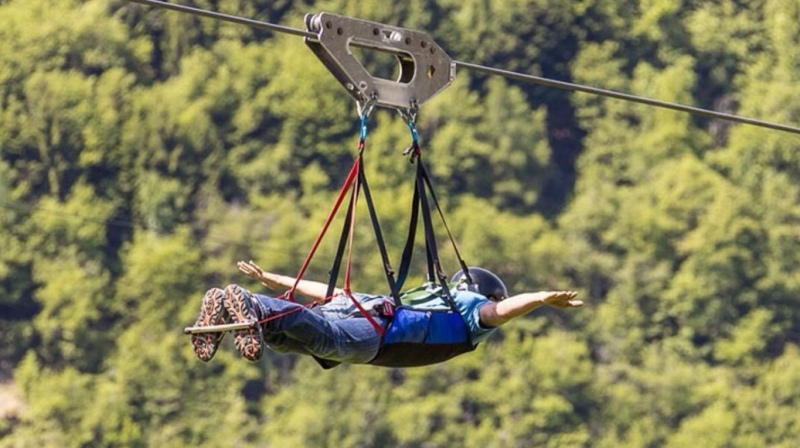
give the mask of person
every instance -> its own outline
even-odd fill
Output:
[[[326,300],[328,284],[302,279],[297,283],[295,291],[323,304],[309,308],[296,302],[251,292],[235,284],[222,289],[214,287],[205,293],[195,327],[231,323],[260,323],[249,328],[234,331],[234,345],[244,358],[254,362],[260,359],[266,346],[275,352],[292,353],[313,356],[325,369],[341,363],[398,366],[423,365],[441,361],[470,350],[503,325],[540,307],[570,308],[583,306],[575,291],[547,291],[522,293],[509,297],[503,281],[489,270],[470,266],[469,272],[474,284],[467,284],[465,274],[460,271],[451,280],[453,287],[450,293],[464,331],[463,340],[456,341],[452,335],[461,331],[447,316],[453,315],[441,287],[430,284],[414,289],[412,294],[400,295],[405,305],[409,301],[413,310],[403,310],[404,314],[393,315],[392,300],[389,296],[354,293],[354,297],[371,318],[367,318],[343,289],[336,288],[331,298]],[[239,261],[238,269],[270,289],[287,290],[295,284],[295,278],[264,271],[256,263]],[[201,361],[211,361],[225,333],[193,333],[192,342],[195,353]],[[384,353],[392,341],[403,353],[398,356]],[[374,323],[386,330],[384,335],[378,332]],[[436,355],[438,347],[448,347],[440,355]],[[427,340],[437,334],[441,341]],[[435,310],[445,310],[437,319]],[[442,341],[445,345],[431,345]]]

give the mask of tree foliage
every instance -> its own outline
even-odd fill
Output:
[[[454,84],[421,109],[417,124],[426,161],[450,227],[467,262],[499,272],[513,292],[576,288],[588,305],[571,313],[546,310],[510,323],[473,353],[434,367],[391,370],[356,365],[322,372],[311,359],[268,352],[259,364],[243,362],[227,337],[211,364],[197,362],[181,329],[195,320],[200,297],[210,287],[238,283],[261,290],[236,272],[235,261],[251,259],[276,272],[295,273],[318,235],[355,155],[358,124],[353,101],[298,38],[121,1],[81,0],[0,0],[0,328],[0,402],[24,403],[0,413],[0,446],[409,446],[791,447],[800,439],[800,301],[800,149],[793,135],[611,99],[459,71]],[[797,124],[800,3],[794,0],[679,2],[417,0],[410,2],[192,0],[183,4],[302,28],[304,12],[326,11],[428,31],[453,58],[787,124]],[[398,263],[408,223],[414,167],[401,154],[412,138],[399,116],[380,109],[370,116],[365,165],[393,263]],[[353,265],[355,290],[382,291],[386,283],[365,208],[359,203]],[[342,219],[338,216],[308,270],[307,277],[326,280]],[[441,223],[437,223],[445,269],[458,269]],[[423,280],[425,260],[417,255],[411,282]],[[375,58],[377,69],[392,72],[394,62]]]

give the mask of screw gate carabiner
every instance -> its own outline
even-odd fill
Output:
[[[421,156],[421,147],[419,143],[419,137],[418,132],[415,126],[415,122],[416,114],[405,113],[401,110],[401,115],[405,118],[410,131],[411,132],[412,140],[411,144],[403,151],[403,156],[410,155],[410,163],[414,163],[417,158]]]
[[[360,142],[365,142],[367,135],[368,130],[367,123],[367,114],[362,114],[361,117],[360,139]]]

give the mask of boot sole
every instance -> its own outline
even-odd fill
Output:
[[[226,290],[225,306],[227,311],[231,317],[233,322],[254,324],[254,327],[247,329],[234,331],[234,344],[242,356],[251,361],[256,361],[260,359],[263,353],[262,336],[261,326],[256,324],[258,320],[247,292],[239,286],[231,285]]]
[[[206,292],[203,299],[199,316],[194,326],[205,326],[222,324],[226,323],[227,317],[227,312],[223,303],[225,296],[225,292],[217,288],[213,288]],[[215,354],[224,335],[221,331],[217,333],[207,333],[193,334],[191,339],[195,354],[202,361],[207,362],[211,360]]]

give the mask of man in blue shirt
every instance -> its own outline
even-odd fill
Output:
[[[447,354],[430,362],[438,362],[472,349],[500,326],[545,305],[560,308],[580,307],[584,302],[575,299],[577,293],[572,291],[548,291],[524,293],[508,297],[505,286],[497,276],[480,268],[469,268],[470,276],[477,278],[474,285],[467,285],[463,274],[454,276],[455,286],[450,294],[460,317],[457,324],[444,316],[450,308],[440,287],[431,285],[421,287],[401,296],[404,304],[410,305],[412,312],[404,310],[403,319],[392,318],[390,297],[379,295],[353,294],[354,298],[369,315],[365,316],[344,290],[336,289],[332,297],[322,305],[310,309],[295,302],[250,292],[236,285],[230,285],[224,289],[214,288],[205,293],[196,327],[232,323],[262,323],[233,333],[235,346],[246,359],[256,361],[262,356],[264,344],[276,352],[295,353],[314,356],[325,368],[341,363],[385,365],[389,366],[422,365],[430,363],[413,358],[437,351],[429,348],[448,346]],[[286,290],[296,284],[295,278],[267,272],[251,261],[237,263],[240,270],[269,288]],[[201,361],[209,361],[214,355],[225,333],[201,333],[191,335],[194,351]],[[321,303],[326,297],[328,284],[301,279],[295,291]],[[407,352],[401,356],[383,356],[391,342]],[[452,333],[464,332],[463,341],[447,340]],[[375,323],[388,331],[385,338],[375,329]],[[438,314],[442,319],[429,317]]]

